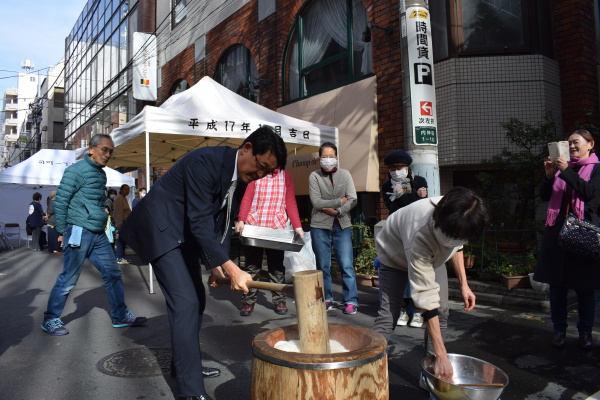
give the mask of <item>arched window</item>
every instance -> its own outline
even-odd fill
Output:
[[[286,49],[284,69],[284,101],[290,101],[311,96],[358,80],[372,73],[372,51],[371,42],[362,42],[362,34],[367,26],[368,20],[367,12],[361,0],[315,0],[298,16],[291,33]]]
[[[180,93],[188,89],[189,89],[189,85],[187,81],[183,79],[179,79],[174,83],[169,92],[170,97],[171,96]]]
[[[259,80],[256,65],[247,47],[238,44],[231,47],[223,56],[217,66],[215,76],[215,80],[225,87],[242,96],[254,102],[258,102],[259,94]]]

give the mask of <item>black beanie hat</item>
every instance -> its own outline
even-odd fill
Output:
[[[413,159],[407,152],[400,150],[395,150],[386,155],[383,160],[385,165],[398,164],[404,164],[408,165],[412,164]]]

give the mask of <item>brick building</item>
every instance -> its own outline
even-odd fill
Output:
[[[273,110],[309,121],[338,127],[340,166],[351,171],[359,194],[359,209],[372,222],[388,214],[379,198],[379,188],[388,175],[380,161],[390,150],[407,148],[407,139],[404,134],[400,11],[398,1],[368,0],[266,0],[213,2],[193,0],[176,0],[160,2],[154,0],[114,1],[111,10],[128,5],[129,32],[141,31],[157,34],[158,106],[171,95],[192,86],[204,76],[210,76],[237,93]],[[481,169],[481,160],[496,154],[507,145],[501,123],[513,117],[534,124],[542,120],[545,111],[551,111],[565,135],[581,122],[599,125],[599,12],[597,2],[589,0],[429,0],[437,105],[439,179],[441,194],[455,184],[472,185],[473,172]],[[144,103],[134,100],[130,94],[129,63],[114,73],[129,79],[113,96],[128,106],[123,115],[126,120],[139,111]],[[76,143],[92,133],[90,121],[100,122],[98,116],[111,114],[99,109],[88,112],[66,129]],[[307,184],[301,178],[296,182],[302,217],[308,217]],[[106,133],[124,121],[109,117],[111,126],[99,123]],[[128,49],[128,63],[136,57]],[[370,40],[363,34],[370,26]],[[90,0],[91,9],[99,2]]]

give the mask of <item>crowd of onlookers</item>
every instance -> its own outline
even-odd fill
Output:
[[[265,251],[271,281],[282,283],[285,272],[282,251],[246,247],[246,264],[238,266],[231,260],[229,242],[236,215],[235,232],[242,233],[246,226],[290,230],[303,235],[294,194],[294,186],[285,168],[288,153],[281,138],[272,127],[263,126],[251,134],[238,149],[223,147],[199,148],[177,162],[153,187],[147,198],[145,188],[138,189],[133,212],[127,199],[131,187],[123,184],[118,192],[105,189],[106,177],[101,170],[114,154],[114,144],[109,135],[93,136],[85,161],[67,168],[57,193],[50,193],[45,214],[37,191],[28,209],[34,251],[39,251],[42,227],[48,225],[48,251],[54,254],[61,251],[59,232],[64,235],[64,267],[51,292],[41,329],[54,337],[70,333],[60,318],[70,290],[74,287],[87,257],[102,274],[107,292],[113,328],[145,324],[146,317],[137,317],[125,306],[120,264],[128,264],[124,250],[128,244],[145,263],[150,263],[166,300],[171,330],[174,372],[182,393],[179,398],[209,400],[201,378],[219,375],[218,369],[204,368],[198,340],[206,301],[200,263],[210,269],[209,286],[218,287],[227,273],[231,289],[244,292],[239,315],[251,316],[257,296],[247,286],[261,271]],[[390,213],[375,240],[379,270],[379,310],[372,329],[389,339],[397,325],[425,326],[425,352],[435,356],[434,375],[450,381],[454,372],[444,344],[449,316],[447,262],[451,264],[459,282],[465,311],[473,310],[477,301],[467,282],[462,251],[464,244],[477,242],[492,220],[485,201],[472,189],[456,186],[442,196],[428,197],[427,181],[411,171],[412,155],[397,149],[384,157],[390,178],[382,185],[382,198]],[[595,293],[600,281],[598,260],[579,256],[559,246],[559,233],[567,216],[598,226],[600,219],[600,162],[595,153],[593,136],[585,130],[574,131],[568,138],[570,155],[544,161],[545,175],[540,188],[541,199],[549,201],[546,224],[534,278],[550,285],[551,317],[554,329],[551,344],[558,349],[566,346],[568,288],[574,289],[578,298],[579,348],[587,351],[593,348],[592,330],[595,322]],[[342,277],[342,307],[344,314],[355,315],[359,306],[353,260],[350,213],[358,201],[351,174],[338,166],[338,148],[328,141],[319,147],[319,168],[309,175],[309,193],[312,206],[310,229],[311,248],[315,256],[315,268],[323,272],[323,301],[326,311],[335,307],[330,264],[335,254]],[[278,314],[288,313],[284,293],[273,292],[274,311]]]

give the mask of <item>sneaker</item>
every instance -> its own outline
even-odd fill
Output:
[[[139,326],[144,324],[147,320],[147,318],[143,317],[137,317],[130,311],[128,311],[124,318],[121,321],[117,322],[113,321],[113,322],[112,326],[116,328],[127,327]]]
[[[333,308],[333,302],[327,302],[326,301],[325,306],[326,311],[332,310]]]
[[[283,315],[288,313],[288,309],[285,302],[281,302],[279,303],[278,303],[275,309],[275,312],[280,315]]]
[[[68,329],[64,327],[64,323],[58,318],[51,319],[45,319],[40,328],[44,331],[53,336],[60,336],[65,335],[69,333]]]
[[[357,306],[353,304],[347,304],[343,312],[345,313],[343,314],[356,314],[357,310]]]
[[[240,315],[243,316],[250,316],[253,311],[254,307],[254,305],[248,304],[243,304],[240,310]]]
[[[132,263],[128,260],[124,258],[118,258],[117,260],[117,264],[125,265],[126,264],[130,264]]]
[[[415,312],[413,315],[412,319],[409,326],[418,328],[422,327],[423,323],[423,319],[420,312]]]
[[[409,319],[409,315],[408,315],[406,310],[402,308],[399,319],[397,321],[397,325],[400,326],[406,326],[408,323]]]

